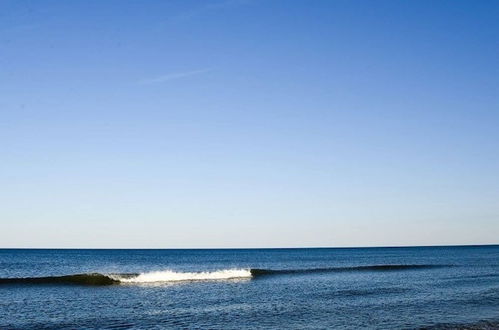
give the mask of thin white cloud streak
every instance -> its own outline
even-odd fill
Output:
[[[213,70],[211,69],[207,68],[205,69],[204,69],[189,71],[173,73],[168,74],[157,77],[151,79],[147,79],[139,81],[138,84],[143,85],[155,84],[162,83],[170,81],[184,78],[197,75],[211,71]]]

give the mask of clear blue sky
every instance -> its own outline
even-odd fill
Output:
[[[264,1],[44,1],[0,0],[0,247],[235,247],[356,246],[499,243],[499,1]]]

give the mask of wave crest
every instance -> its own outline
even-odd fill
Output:
[[[386,264],[384,265],[370,265],[339,267],[321,268],[295,269],[228,269],[212,271],[198,272],[179,272],[171,270],[150,272],[133,274],[102,274],[98,273],[57,276],[18,278],[0,278],[0,285],[19,284],[29,285],[44,284],[81,285],[91,285],[95,286],[112,285],[123,283],[133,283],[131,284],[191,281],[245,279],[262,276],[277,275],[307,274],[318,273],[350,272],[369,271],[374,272],[397,271],[403,271],[444,267],[449,267],[449,265],[413,264],[414,265],[400,264]]]
[[[229,269],[225,270],[221,270],[210,272],[189,272],[161,271],[151,272],[138,274],[137,276],[132,276],[110,275],[111,278],[122,283],[149,283],[168,282],[191,281],[214,280],[220,280],[233,279],[248,278],[252,277],[251,271],[247,269]]]
[[[0,285],[13,284],[23,284],[27,285],[46,284],[86,285],[96,286],[100,286],[116,284],[120,282],[114,279],[109,276],[97,273],[93,273],[89,274],[81,274],[58,276],[37,277],[25,278],[0,278]]]
[[[370,265],[350,266],[338,267],[318,268],[296,269],[251,269],[251,274],[254,276],[268,275],[289,274],[321,273],[346,272],[371,271],[372,272],[381,271],[379,272],[388,271],[401,271],[408,270],[429,269],[433,268],[446,267],[445,265],[417,264],[383,264],[381,265]]]

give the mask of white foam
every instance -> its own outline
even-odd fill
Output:
[[[210,272],[178,272],[169,270],[165,271],[158,271],[139,274],[135,277],[125,278],[117,276],[113,276],[114,279],[124,283],[149,283],[168,282],[189,281],[212,280],[237,279],[242,278],[249,278],[252,276],[250,270],[246,269],[229,269],[225,270],[221,270]]]

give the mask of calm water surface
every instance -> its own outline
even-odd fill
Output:
[[[152,328],[251,329],[257,328],[318,329],[332,328],[345,329],[369,328],[373,329],[443,327],[453,328],[468,324],[498,326],[499,314],[499,246],[471,247],[363,248],[353,249],[239,249],[217,250],[28,250],[0,249],[0,329],[22,329],[127,328],[148,329]],[[58,277],[68,275],[101,273],[76,277]]]

